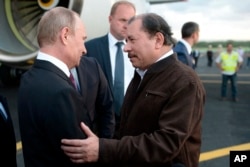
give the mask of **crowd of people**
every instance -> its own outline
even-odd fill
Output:
[[[39,51],[34,64],[22,77],[18,93],[18,111],[24,161],[26,167],[53,166],[67,167],[80,166],[99,166],[105,164],[117,166],[152,166],[181,167],[198,167],[201,147],[201,128],[206,98],[206,91],[195,70],[196,70],[201,52],[193,47],[199,40],[200,27],[198,23],[191,21],[184,23],[180,31],[182,38],[176,42],[174,38],[169,24],[159,15],[152,13],[147,13],[136,15],[136,9],[133,3],[126,1],[118,1],[113,4],[108,18],[110,26],[108,33],[88,41],[84,23],[76,12],[63,7],[56,7],[46,12],[39,21],[37,39],[39,46]],[[221,51],[215,59],[215,63],[222,73],[221,100],[226,100],[227,81],[231,81],[232,98],[236,103],[239,99],[237,95],[237,73],[243,61],[242,52],[233,51],[233,44],[228,42],[226,51]],[[0,157],[2,162],[12,157],[11,166],[16,167],[15,136],[6,98],[0,96],[0,110],[1,130],[7,134],[1,143],[5,143]],[[214,54],[210,46],[207,52],[208,66],[212,67]]]

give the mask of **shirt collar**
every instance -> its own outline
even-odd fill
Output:
[[[157,62],[165,58],[170,56],[170,55],[174,54],[173,50],[171,49],[170,51],[166,53],[162,56],[155,62]]]
[[[116,46],[116,43],[119,41],[119,42],[123,42],[125,44],[126,43],[125,40],[118,40],[109,32],[108,34],[108,38],[110,47]]]
[[[70,74],[69,70],[66,64],[60,60],[48,54],[44,53],[40,51],[39,50],[38,55],[36,59],[41,60],[48,61],[55,65],[56,66],[60,69],[61,69],[69,78]]]
[[[192,49],[190,44],[186,41],[183,39],[181,39],[180,42],[182,42],[185,46],[186,47],[189,54],[191,54]]]
[[[170,51],[166,53],[158,59],[155,63],[163,59],[168,57],[174,53],[172,49]],[[136,67],[136,72],[140,75],[141,79],[142,80],[144,76],[147,71],[147,69],[145,70],[141,70],[137,68]]]

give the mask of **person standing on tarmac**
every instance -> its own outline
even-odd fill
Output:
[[[183,63],[194,69],[195,69],[195,63],[194,58],[193,58],[191,53],[193,45],[197,43],[199,39],[199,26],[197,23],[193,22],[187,22],[183,24],[181,31],[182,39],[179,40],[181,41],[178,41],[173,49],[174,49],[174,52],[176,52],[179,60]]]
[[[235,102],[239,101],[238,96],[237,98],[238,93],[237,84],[237,72],[240,68],[241,64],[243,63],[243,59],[242,58],[237,52],[233,50],[233,44],[230,42],[228,42],[226,46],[227,46],[227,50],[223,52],[215,59],[217,67],[221,70],[222,75],[221,92],[221,101],[223,101],[227,100],[227,86],[228,80],[230,80],[231,86],[232,100]]]

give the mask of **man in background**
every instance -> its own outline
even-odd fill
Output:
[[[127,1],[118,1],[113,4],[110,13],[109,20],[110,26],[109,33],[101,37],[96,38],[86,42],[86,46],[87,52],[86,56],[95,57],[98,61],[108,81],[108,83],[112,92],[114,100],[114,108],[116,124],[116,130],[120,129],[119,128],[120,118],[120,110],[127,87],[133,76],[134,69],[127,57],[127,54],[122,51],[126,42],[125,40],[127,28],[126,29],[127,22],[130,18],[134,16],[136,12],[135,6],[131,3]]]
[[[237,82],[237,72],[239,69],[243,61],[242,57],[235,51],[233,49],[233,44],[230,42],[228,42],[226,46],[228,46],[227,47],[226,51],[220,53],[220,54],[216,59],[216,63],[217,67],[221,70],[222,75],[221,92],[221,101],[223,101],[227,100],[227,88],[228,80],[230,80],[231,86],[232,101],[236,102],[239,100],[237,96],[238,95]]]
[[[213,61],[214,51],[213,53],[212,45],[210,45],[209,44],[208,49],[206,53],[207,57],[207,65],[208,67],[212,67]]]
[[[199,58],[201,53],[200,52],[198,49],[196,49],[192,51],[191,54],[194,59],[194,68],[196,68],[197,67]]]
[[[90,118],[92,124],[91,128],[95,133],[98,137],[105,138],[113,138],[115,129],[115,119],[113,109],[113,99],[111,91],[105,76],[97,60],[92,57],[82,56],[79,66],[72,69],[71,70],[72,73],[76,82],[77,88],[83,99]]]
[[[244,50],[240,45],[237,50],[237,51],[240,57],[241,55],[243,61],[244,63],[245,51]],[[239,67],[242,68],[243,66],[243,62],[242,65]]]
[[[183,63],[194,69],[195,68],[195,64],[194,59],[191,54],[192,48],[192,46],[198,42],[199,38],[199,26],[197,23],[193,22],[187,22],[182,26],[181,33],[182,39],[179,40],[181,41],[178,41],[174,48],[174,52],[176,52],[179,60]]]

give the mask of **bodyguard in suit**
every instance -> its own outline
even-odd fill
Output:
[[[186,22],[182,27],[181,31],[182,39],[180,39],[177,43],[174,48],[174,52],[176,52],[179,60],[185,64],[189,66],[194,69],[195,67],[195,63],[194,59],[191,54],[192,48],[192,46],[198,42],[199,36],[199,26],[197,23],[193,22]]]
[[[199,50],[197,49],[193,50],[192,50],[191,54],[193,58],[195,63],[194,64],[194,68],[196,68],[197,67],[199,58],[201,54]]]
[[[123,63],[119,62],[116,67],[116,59],[117,61],[116,55],[118,48],[116,45],[117,42],[123,42],[122,49],[124,48],[126,33],[126,25],[128,20],[135,15],[136,11],[135,6],[131,3],[127,1],[118,1],[114,3],[111,9],[109,18],[110,28],[109,33],[101,37],[96,38],[86,42],[86,46],[87,52],[86,56],[95,57],[98,61],[106,77],[114,98],[114,109],[116,120],[116,129],[119,129],[120,115],[120,108],[122,104],[124,95],[126,91],[127,87],[133,76],[134,69],[129,60],[127,56],[127,53],[123,52]],[[118,81],[122,87],[122,91],[118,91],[116,87],[116,73],[123,78],[123,81]]]
[[[91,128],[99,137],[104,138],[112,138],[114,134],[115,126],[115,119],[113,109],[113,100],[110,88],[107,81],[105,76],[97,60],[92,57],[83,56],[78,67],[72,69],[71,71],[76,81],[79,93],[80,93],[83,99],[90,117],[91,123]]]
[[[9,167],[17,167],[16,156],[16,140],[13,125],[12,119],[10,114],[9,109],[6,98],[0,94],[0,130],[1,134],[0,141],[0,164],[8,166]]]
[[[56,7],[46,12],[42,17],[38,25],[38,31],[37,40],[40,48],[33,67],[22,76],[18,94],[18,106],[20,129],[23,150],[24,162],[26,167],[47,167],[51,166],[70,167],[79,166],[71,162],[69,158],[65,156],[63,152],[60,148],[60,140],[65,137],[82,139],[86,137],[80,128],[80,122],[84,122],[91,127],[91,118],[84,103],[84,99],[76,89],[70,73],[70,69],[79,65],[81,58],[86,52],[84,44],[86,37],[85,29],[82,21],[78,14],[66,8],[60,7]],[[80,166],[89,166],[86,163]]]

